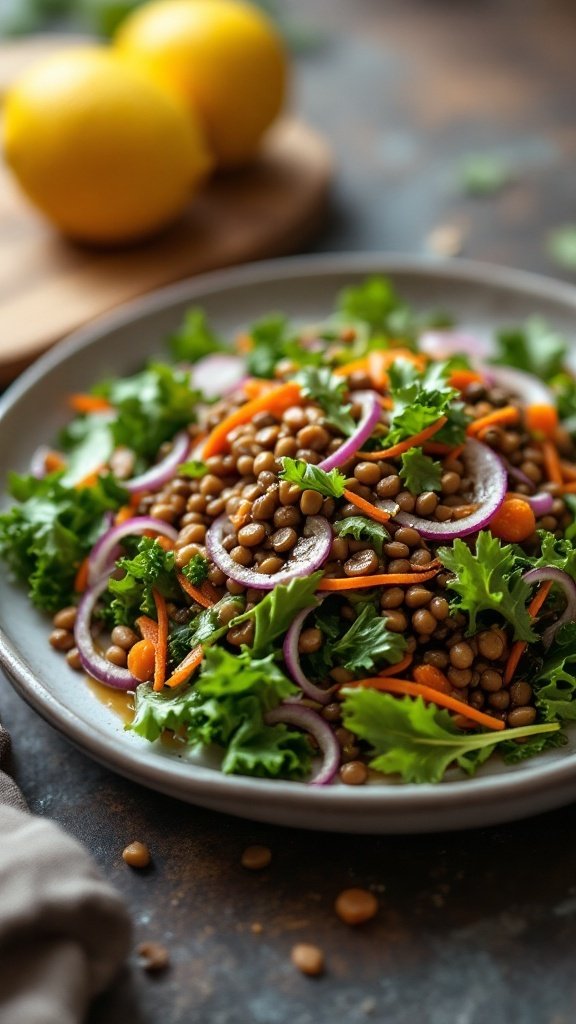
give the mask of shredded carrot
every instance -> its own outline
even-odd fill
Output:
[[[352,491],[346,488],[342,494],[349,502],[357,507],[369,517],[379,522],[384,523],[390,519],[391,514],[379,508],[370,502],[356,494]]]
[[[89,564],[88,556],[86,556],[80,564],[77,570],[74,581],[74,589],[75,593],[83,593],[86,589],[88,584]]]
[[[367,357],[368,367],[368,374],[375,389],[379,391],[383,391],[389,386],[389,376],[387,371],[390,365],[390,359],[387,350],[375,350],[370,352]]]
[[[416,584],[423,583],[437,575],[439,570],[436,568],[427,572],[419,573],[404,573],[368,575],[360,577],[328,578],[323,578],[320,582],[317,589],[321,591],[333,591],[357,589],[376,586],[391,585]]]
[[[277,386],[277,382],[272,380],[255,378],[248,378],[243,382],[242,387],[248,399],[254,399],[267,392],[272,388]]]
[[[565,484],[561,487],[561,493],[566,494],[576,494],[576,481],[571,483]]]
[[[71,407],[76,413],[83,414],[87,414],[110,411],[111,407],[110,403],[104,397],[83,393],[75,393],[70,395],[68,400]]]
[[[368,372],[368,361],[366,356],[349,362],[337,368],[333,371],[336,376],[346,376],[356,372]]]
[[[99,478],[100,474],[104,468],[104,464],[102,464],[87,474],[74,484],[75,489],[82,489],[92,487],[96,484]]]
[[[58,471],[66,468],[66,460],[61,454],[55,451],[48,451],[44,458],[44,466],[47,473]]]
[[[158,621],[158,641],[155,648],[156,652],[153,689],[156,691],[162,690],[166,677],[168,634],[168,616],[165,598],[160,594],[156,588],[152,588],[152,593],[155,603]]]
[[[520,410],[513,406],[507,406],[494,410],[490,413],[477,419],[470,423],[467,429],[468,436],[475,437],[486,428],[496,426],[516,424],[520,418]]]
[[[519,543],[528,539],[536,530],[536,518],[532,508],[522,497],[506,497],[502,505],[489,522],[488,527],[491,533],[503,541]]]
[[[564,479],[568,481],[576,482],[576,465],[562,460],[560,464]]]
[[[453,370],[448,378],[448,382],[449,386],[463,392],[471,383],[483,383],[483,378],[481,374],[472,370],[462,368]]]
[[[214,604],[218,601],[220,596],[215,588],[207,579],[201,584],[200,589],[205,598],[209,600]]]
[[[238,352],[242,354],[247,354],[253,349],[254,343],[252,338],[248,333],[238,334],[235,340],[235,347]]]
[[[527,642],[520,640],[516,640],[512,646],[511,651],[506,666],[504,676],[504,683],[507,687],[512,679],[522,656],[528,646]],[[528,612],[531,617],[535,618],[547,598],[552,586],[552,581],[546,581],[540,585],[540,587],[528,606]]]
[[[186,681],[193,671],[202,661],[204,653],[201,645],[192,649],[180,663],[169,678],[165,681],[165,685],[169,687],[175,687]]]
[[[393,676],[397,673],[403,671],[410,666],[413,660],[413,654],[408,653],[400,661],[379,672],[379,676],[384,677],[389,676]]]
[[[561,485],[563,482],[563,477],[562,468],[557,448],[555,444],[549,440],[542,441],[542,450],[544,457],[544,466],[550,482],[556,483]]]
[[[435,666],[427,664],[422,664],[414,669],[412,674],[416,683],[420,684],[446,694],[450,694],[453,688],[445,674]]]
[[[556,408],[549,404],[531,404],[526,407],[524,414],[525,423],[528,430],[539,439],[550,439],[554,437],[556,433],[558,425],[558,414]]]
[[[447,421],[446,417],[442,416],[427,428],[389,448],[375,452],[359,451],[356,455],[366,461],[375,461],[384,460],[395,457],[407,451],[412,447],[421,445],[438,432],[444,425]]]
[[[115,522],[115,525],[119,525],[125,522],[134,516],[134,508],[129,504],[121,507],[116,514],[114,522]]]
[[[136,624],[139,629],[143,639],[150,640],[156,646],[158,643],[159,628],[157,622],[148,616],[143,615],[136,619]]]
[[[177,577],[180,585],[187,595],[193,599],[197,603],[206,608],[212,607],[215,602],[208,597],[203,591],[192,584],[183,573],[177,571]]]
[[[221,453],[228,446],[228,435],[234,428],[251,421],[256,414],[265,411],[281,413],[291,406],[299,403],[301,395],[299,385],[293,382],[287,382],[279,385],[266,391],[259,396],[245,403],[220,422],[210,433],[203,446],[202,457],[206,459],[211,456]]]
[[[457,457],[454,453],[462,448],[456,449],[447,444],[440,442],[431,441],[425,443],[423,447],[425,454],[432,455]]]
[[[395,694],[415,697],[420,696],[427,701],[452,710],[481,725],[494,730],[501,730],[505,728],[504,722],[494,718],[455,698],[432,688],[430,686],[390,677],[374,677],[345,684],[346,686],[359,687],[368,687]]]
[[[155,536],[156,542],[165,552],[174,550],[175,545],[174,541],[169,538],[165,536],[160,534]]]

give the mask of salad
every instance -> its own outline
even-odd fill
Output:
[[[14,506],[0,516],[0,554],[35,606],[53,616],[52,644],[74,669],[133,697],[133,719],[126,727],[153,743],[168,733],[194,749],[216,749],[225,773],[360,786],[369,780],[438,783],[450,768],[470,775],[491,756],[514,763],[566,742],[562,727],[576,716],[576,379],[566,366],[567,342],[540,320],[498,334],[488,354],[441,315],[419,316],[397,296],[389,282],[377,276],[344,291],[324,322],[300,327],[275,314],[256,322],[231,343],[216,336],[200,310],[192,309],[169,341],[170,359],[151,362],[131,377],[101,381],[90,392],[69,395],[74,415],[54,444],[37,449],[28,474],[9,477]]]

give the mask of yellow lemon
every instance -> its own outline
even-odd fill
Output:
[[[34,66],[9,90],[5,105],[4,146],[6,159],[27,196],[65,233],[74,238],[101,243],[129,242],[154,232],[174,219],[186,206],[194,189],[207,175],[211,162],[202,131],[180,102],[137,69],[130,67],[104,47],[90,46],[62,52]]]
[[[287,61],[282,41],[269,19],[253,5],[236,0],[157,0],[138,9],[122,23],[115,40],[116,48],[132,62],[140,65],[184,98],[192,112],[198,111],[203,119],[209,142],[220,164],[229,166],[244,163],[254,155],[263,134],[278,114],[283,104],[287,74]]]

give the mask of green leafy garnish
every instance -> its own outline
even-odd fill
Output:
[[[493,154],[471,154],[462,161],[459,171],[459,180],[462,190],[470,195],[479,196],[490,195],[502,189],[511,179],[510,169],[505,161],[500,157]]]
[[[357,425],[350,414],[350,404],[346,404],[344,398],[347,387],[345,380],[334,375],[328,367],[307,367],[300,372],[295,379],[300,384],[303,397],[310,399],[320,406],[324,412],[327,423],[333,427],[346,437],[353,435]]]
[[[110,414],[104,413],[76,416],[58,435],[58,446],[67,456],[67,465],[62,480],[66,483],[75,483],[85,478],[91,469],[98,470],[108,462],[115,446],[110,428]]]
[[[498,744],[525,737],[556,732],[560,726],[553,724],[535,725],[498,732],[464,733],[456,729],[448,712],[437,708],[432,704],[425,704],[422,698],[396,697],[367,688],[349,689],[343,691],[342,713],[344,726],[360,739],[366,741],[373,750],[370,765],[374,770],[387,774],[399,774],[406,783],[439,783],[453,762],[470,776],[490,756]]]
[[[530,679],[536,693],[536,703],[546,721],[567,720],[576,720],[576,623],[566,623],[557,630],[553,643],[544,660],[534,677]]]
[[[105,613],[106,620],[118,624],[132,624],[140,614],[155,615],[155,604],[151,589],[155,588],[165,597],[173,600],[181,596],[174,570],[174,551],[165,551],[155,538],[141,537],[138,542],[135,554],[131,557],[120,558],[115,565],[125,573],[121,579],[110,577],[108,591],[112,596]]]
[[[514,629],[514,638],[531,643],[538,638],[525,604],[531,593],[529,586],[523,581],[521,571],[517,566],[514,550],[511,545],[504,545],[487,531],[480,531],[476,541],[476,550],[472,551],[462,539],[456,538],[452,548],[444,547],[438,549],[437,555],[444,566],[454,574],[454,578],[448,580],[447,585],[459,595],[458,609],[469,615],[468,636],[477,631],[477,616],[485,612],[493,612],[504,618]]]
[[[568,270],[573,271],[576,267],[576,225],[572,224],[566,224],[556,229],[549,234],[547,241],[547,249],[549,254],[558,265]]]
[[[394,664],[401,660],[407,648],[407,641],[405,637],[388,629],[385,619],[379,614],[371,603],[367,603],[344,635],[332,646],[331,651],[335,663],[343,666],[356,674],[373,671],[380,662]]]
[[[441,491],[442,464],[426,455],[420,447],[413,447],[401,456],[402,466],[399,473],[409,491],[415,495],[425,491]]]
[[[220,625],[219,617],[222,606],[231,602],[237,605],[238,614],[243,610],[244,602],[243,598],[226,595],[211,607],[203,610],[196,615],[190,623],[174,626],[171,630],[169,638],[169,648],[170,660],[173,665],[178,665],[192,649],[200,644],[204,646],[210,645],[216,642],[228,632],[230,624]]]
[[[352,536],[357,540],[369,542],[377,553],[378,555],[382,555],[383,545],[390,539],[390,535],[384,526],[380,523],[363,516],[358,516],[354,515],[333,523],[334,532],[341,537]]]
[[[399,327],[404,325],[409,313],[406,303],[397,296],[390,281],[380,276],[372,276],[358,285],[347,288],[340,292],[337,302],[338,311],[345,318],[353,322],[360,321],[368,326],[372,334],[396,334]],[[405,331],[399,330],[397,335],[402,337]]]
[[[280,480],[284,480],[298,485],[304,490],[313,490],[327,497],[339,498],[344,494],[346,477],[338,469],[333,469],[327,472],[303,460],[296,460],[289,457],[281,457],[282,470],[278,475]]]
[[[247,371],[254,376],[266,378],[273,378],[276,365],[285,355],[285,346],[293,334],[293,330],[286,317],[281,314],[271,313],[250,326],[247,332],[253,343],[247,357]]]
[[[207,579],[210,564],[208,560],[200,554],[195,554],[190,561],[182,570],[183,575],[195,586],[201,585]]]
[[[323,573],[319,571],[307,577],[295,578],[288,583],[275,586],[266,596],[251,609],[241,614],[230,622],[228,628],[249,621],[254,621],[254,638],[250,648],[253,657],[259,658],[269,653],[273,648],[275,640],[287,632],[297,614],[308,607],[313,607],[317,602],[315,592]]]
[[[169,338],[169,344],[172,357],[177,362],[195,363],[206,356],[216,352],[229,350],[228,346],[214,333],[208,324],[205,313],[199,308],[191,308],[186,312],[182,324]]]
[[[532,374],[546,381],[558,374],[562,373],[568,349],[567,340],[542,319],[534,317],[526,322],[523,328],[514,328],[498,332],[496,337],[497,345],[497,356],[493,361],[498,364],[513,367]]]
[[[12,473],[9,477],[9,491],[19,504],[0,515],[0,553],[18,580],[28,585],[29,598],[35,606],[48,612],[53,612],[74,601],[74,580],[78,567],[104,529],[104,513],[116,510],[127,500],[127,493],[109,476],[103,476],[91,487],[76,488],[65,484],[61,474],[50,474],[41,480]]]
[[[434,363],[423,373],[406,360],[398,359],[390,368],[389,373],[393,407],[386,442],[387,448],[419,433],[444,416],[452,423],[451,443],[459,443],[464,440],[464,430],[470,418],[462,416],[462,404],[458,401],[459,393],[448,385],[445,379],[453,363]],[[452,434],[456,435],[457,441],[452,441]],[[448,424],[443,427],[444,432]]]
[[[177,470],[177,475],[181,477],[185,477],[193,479],[201,478],[209,472],[209,467],[202,461],[193,459],[180,464]]]

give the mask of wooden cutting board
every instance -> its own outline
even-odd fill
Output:
[[[115,306],[155,288],[195,274],[246,261],[286,254],[302,247],[319,227],[326,209],[332,165],[328,144],[313,129],[298,120],[280,121],[269,134],[257,161],[249,168],[216,176],[191,204],[181,221],[154,239],[125,249],[95,249],[72,243],[60,237],[22,197],[6,169],[0,163],[0,384],[6,384],[34,359],[64,335]],[[20,43],[20,61],[12,61],[12,68],[24,62],[25,47]],[[3,54],[10,53],[8,46],[0,46],[0,67],[4,66]]]

